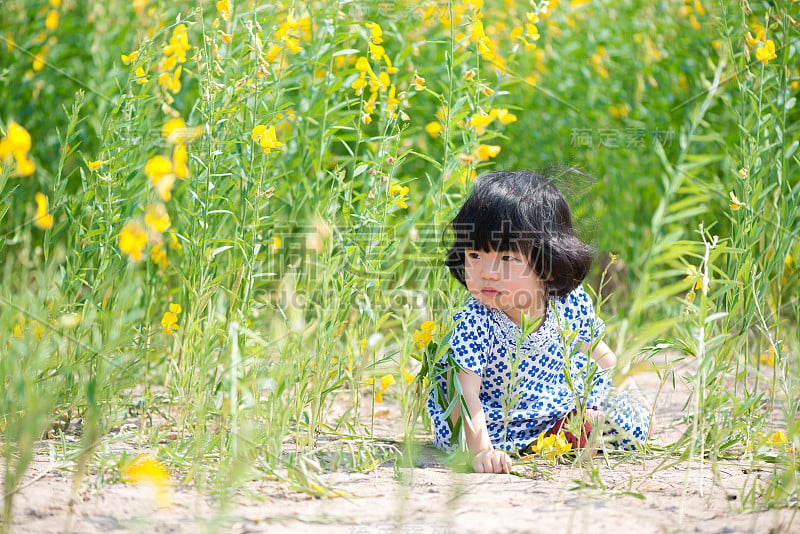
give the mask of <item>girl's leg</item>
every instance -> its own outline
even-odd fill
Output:
[[[609,427],[603,434],[612,438],[611,443],[617,448],[625,450],[631,450],[641,447],[645,442],[651,431],[651,410],[645,404],[634,399],[627,389],[610,393],[602,405],[606,415],[606,420]]]

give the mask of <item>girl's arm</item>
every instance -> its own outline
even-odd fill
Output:
[[[600,369],[603,370],[614,368],[617,362],[617,358],[615,354],[608,346],[605,342],[601,341],[596,344],[595,350],[591,354],[592,359],[594,359]],[[633,377],[628,377],[623,383],[621,387],[624,389],[637,387]],[[587,343],[583,343],[582,350],[586,353],[591,349],[591,345]]]
[[[598,367],[602,370],[610,369],[615,367],[617,362],[617,358],[615,354],[604,341],[599,341],[591,355],[592,359],[597,363]],[[581,350],[585,353],[589,353],[591,346],[589,343],[584,343]]]
[[[469,452],[472,457],[472,466],[476,472],[491,473],[510,473],[511,467],[511,460],[508,454],[503,451],[495,450],[490,440],[487,428],[484,410],[479,398],[479,394],[481,383],[481,377],[472,371],[458,371],[457,377],[461,385],[464,399],[469,411],[470,417],[464,417],[464,431]],[[461,414],[459,403],[451,413],[451,417],[455,422]]]

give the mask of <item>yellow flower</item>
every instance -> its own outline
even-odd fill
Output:
[[[173,334],[175,332],[179,329],[178,320],[178,315],[181,311],[180,305],[176,304],[170,304],[169,311],[165,312],[161,320],[161,324],[163,329],[163,333],[167,335]]]
[[[178,132],[185,129],[186,127],[185,121],[180,117],[176,117],[169,120],[163,125],[162,130],[162,136],[170,142],[174,143]]]
[[[27,158],[27,153],[31,147],[31,138],[26,129],[15,122],[11,121],[8,126],[7,135],[0,142],[0,161],[8,161],[13,157],[16,164],[15,173],[22,176],[29,176],[34,172],[36,167],[34,163]]]
[[[36,167],[34,163],[26,158],[25,155],[15,155],[16,169],[16,173],[23,177],[29,176],[34,172]]]
[[[58,28],[59,20],[59,14],[56,10],[52,10],[48,12],[45,21],[45,26],[48,30],[53,31]]]
[[[412,341],[416,343],[418,349],[424,348],[432,342],[432,337],[436,327],[436,323],[433,321],[426,321],[421,324],[421,327],[412,334]]]
[[[135,72],[135,76],[137,77],[136,83],[141,85],[147,83],[148,80],[146,76],[146,72],[142,66],[136,68]]]
[[[482,83],[478,85],[479,90],[484,94],[487,96],[491,96],[495,93],[494,89],[493,89]]]
[[[141,260],[143,250],[147,244],[148,237],[146,232],[137,221],[128,221],[121,230],[119,237],[119,247],[122,252],[129,255],[135,261]]]
[[[167,46],[162,50],[165,56],[174,56],[177,62],[182,63],[186,62],[186,53],[191,47],[188,42],[187,27],[183,24],[178,24],[175,28]]]
[[[382,37],[382,29],[380,25],[376,23],[365,23],[366,27],[370,29],[371,33],[370,38],[372,42],[376,44],[380,44],[383,42]]]
[[[13,121],[9,123],[6,137],[0,143],[0,159],[6,159],[13,154],[22,152],[27,153],[31,148],[31,137],[27,130],[16,122]]]
[[[400,103],[400,100],[396,98],[395,94],[397,89],[393,83],[389,88],[386,104],[387,110],[392,118],[396,118],[397,115],[394,111]]]
[[[20,339],[24,337],[23,328],[25,326],[26,320],[24,316],[20,317],[20,322],[15,323],[14,327],[12,329],[11,335],[16,338],[20,338]]]
[[[175,117],[166,122],[162,128],[162,136],[169,142],[175,144],[186,143],[194,140],[201,136],[203,131],[203,126],[191,127],[187,127],[185,121],[180,117]]]
[[[159,74],[158,81],[163,90],[175,93],[179,92],[181,89],[180,74],[181,76],[182,66],[178,66],[170,77],[169,72],[163,72]]]
[[[627,117],[630,113],[630,106],[626,103],[620,103],[622,104],[617,104],[610,107],[609,110],[612,116],[616,118],[622,118]]]
[[[222,15],[223,19],[229,20],[231,14],[232,6],[230,0],[220,0],[216,2],[216,8],[218,12]]]
[[[167,507],[171,506],[172,502],[170,494],[171,481],[169,471],[159,460],[148,454],[139,456],[124,468],[123,477],[125,481],[137,484],[143,484],[152,487],[156,501],[160,507]]]
[[[774,348],[770,347],[767,353],[761,354],[759,358],[760,363],[771,367],[774,366],[775,356]]]
[[[156,184],[163,176],[172,172],[172,162],[163,156],[154,156],[148,160],[144,167],[144,173]]]
[[[363,73],[368,71],[371,72],[371,68],[368,59],[364,56],[360,56],[357,60],[355,66],[356,70]]]
[[[490,111],[489,116],[498,119],[502,124],[506,125],[517,121],[517,116],[511,113],[506,109],[502,108],[500,109],[492,108]]]
[[[151,259],[161,270],[165,270],[168,266],[169,262],[166,251],[163,246],[163,243],[158,243],[152,247],[150,254]]]
[[[599,75],[605,78],[609,78],[609,72],[605,66],[605,63],[609,58],[604,47],[602,46],[598,46],[596,51],[589,60],[590,64]]]
[[[87,167],[91,170],[98,170],[104,162],[105,161],[99,160],[94,160],[96,161],[87,162]]]
[[[177,58],[173,55],[169,55],[164,57],[158,64],[158,68],[165,76],[169,77],[169,71],[175,68],[178,62]]]
[[[146,225],[156,232],[161,233],[165,232],[171,226],[171,221],[168,212],[163,204],[156,204],[147,206],[144,220]]]
[[[472,42],[480,44],[482,42],[488,39],[485,33],[483,24],[481,20],[476,20],[473,24],[470,38]]]
[[[38,72],[44,67],[45,63],[45,56],[47,52],[46,46],[38,53],[34,57],[32,63],[32,70]]]
[[[166,175],[172,173],[172,162],[164,156],[158,155],[149,159],[145,166],[144,172],[149,179],[155,184]]]
[[[133,62],[138,58],[138,51],[136,50],[127,55],[122,53],[121,58],[123,64],[128,65]]]
[[[423,91],[425,88],[425,79],[421,77],[416,73],[415,73],[413,81],[414,88],[418,91]]]
[[[773,41],[768,39],[763,45],[756,50],[756,58],[760,61],[765,65],[772,59],[778,58],[775,52],[775,45]]]
[[[383,395],[390,386],[396,383],[394,376],[391,374],[387,374],[380,378],[380,385],[378,391],[376,391],[374,397],[375,401],[380,403],[383,402]],[[365,380],[365,383],[373,385],[375,384],[375,379],[370,378]]]
[[[738,174],[740,178],[745,180],[748,178],[749,174],[749,172],[747,168],[741,168],[740,170],[739,168]]]
[[[494,117],[485,113],[481,112],[482,113],[477,113],[472,116],[467,123],[468,126],[472,127],[477,135],[483,134],[487,126],[493,121]]]
[[[496,156],[501,151],[501,147],[496,145],[492,145],[480,144],[476,152],[476,157],[482,161],[486,161]]]
[[[284,47],[276,44],[271,44],[267,51],[265,55],[265,59],[269,62],[273,61],[277,58],[278,54],[282,51]]]
[[[752,36],[751,31],[746,33],[745,37],[749,45],[752,46],[758,45],[760,43],[764,42],[766,33],[765,27],[759,24],[755,24],[752,29],[753,32],[755,32],[755,37]]]
[[[780,431],[776,431],[770,439],[771,443],[776,445],[788,443],[788,439],[784,432]]]
[[[466,168],[459,176],[459,183],[464,184],[472,183],[476,176],[476,171],[471,168]]]
[[[186,146],[179,142],[175,147],[173,153],[173,162],[172,160],[174,174],[177,178],[186,179],[188,176],[188,169],[187,165],[188,157]]]
[[[264,152],[268,154],[272,149],[280,148],[283,144],[277,140],[275,132],[275,126],[273,125],[268,128],[263,125],[258,125],[252,129],[251,137],[252,139],[258,141],[259,145],[264,149]]]
[[[270,243],[270,246],[273,253],[279,251],[282,246],[282,239],[278,236],[273,236]]]
[[[382,70],[379,74],[377,79],[378,85],[377,87],[374,87],[374,89],[385,89],[391,86],[391,81],[388,73]],[[373,80],[370,81],[371,89],[373,89],[372,85]]]
[[[432,121],[427,124],[424,129],[432,138],[437,138],[443,130],[443,126],[437,121]]]
[[[362,74],[359,78],[358,78],[351,84],[351,88],[356,91],[356,95],[360,96],[362,93],[364,88],[367,84],[366,76]]]
[[[408,207],[406,203],[407,197],[405,196],[409,193],[409,188],[405,186],[400,185],[396,182],[391,182],[388,191],[388,195],[390,199],[390,204],[396,205],[401,208],[405,209]]]
[[[729,194],[731,202],[730,203],[730,208],[731,210],[736,211],[740,209],[742,207],[746,205],[740,201],[736,196],[733,191],[730,191]]]
[[[284,37],[284,43],[288,51],[292,54],[296,54],[302,51],[302,47],[299,46],[297,39],[290,37]]]
[[[552,463],[572,449],[572,445],[566,441],[564,433],[560,431],[556,436],[555,434],[545,437],[546,431],[538,436],[536,444],[531,447],[532,451],[542,456]]]
[[[182,246],[177,235],[173,232],[169,232],[170,238],[170,248],[174,250],[178,250],[182,249]]]
[[[374,60],[381,60],[385,55],[385,49],[383,46],[369,42],[368,46],[370,53],[370,57]]]
[[[48,229],[52,228],[54,222],[54,218],[52,214],[47,213],[47,198],[42,192],[37,192],[34,197],[37,205],[36,216],[34,219],[34,225],[42,229]]]
[[[145,165],[144,172],[159,193],[163,201],[169,201],[171,197],[171,192],[175,179],[175,175],[173,172],[173,164],[169,159],[160,155],[151,158]]]
[[[693,0],[693,4],[698,15],[704,16],[706,12],[702,4],[699,0]]]

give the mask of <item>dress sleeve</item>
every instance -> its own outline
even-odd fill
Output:
[[[565,310],[565,314],[570,324],[570,330],[578,332],[577,338],[581,342],[588,343],[592,343],[599,338],[601,338],[605,330],[605,324],[600,318],[595,315],[593,304],[591,299],[581,284],[577,288],[566,297]]]
[[[476,301],[470,299],[465,308],[454,315],[453,319],[455,323],[450,341],[450,351],[454,359],[462,369],[468,369],[481,376],[487,362],[487,355],[491,346],[492,331],[488,309]]]

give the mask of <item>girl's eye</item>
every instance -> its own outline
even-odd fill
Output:
[[[473,259],[479,259],[480,257],[479,253],[475,252],[468,252],[467,255],[468,258]]]
[[[508,255],[503,255],[501,259],[504,261],[518,261],[518,259],[516,257]]]

